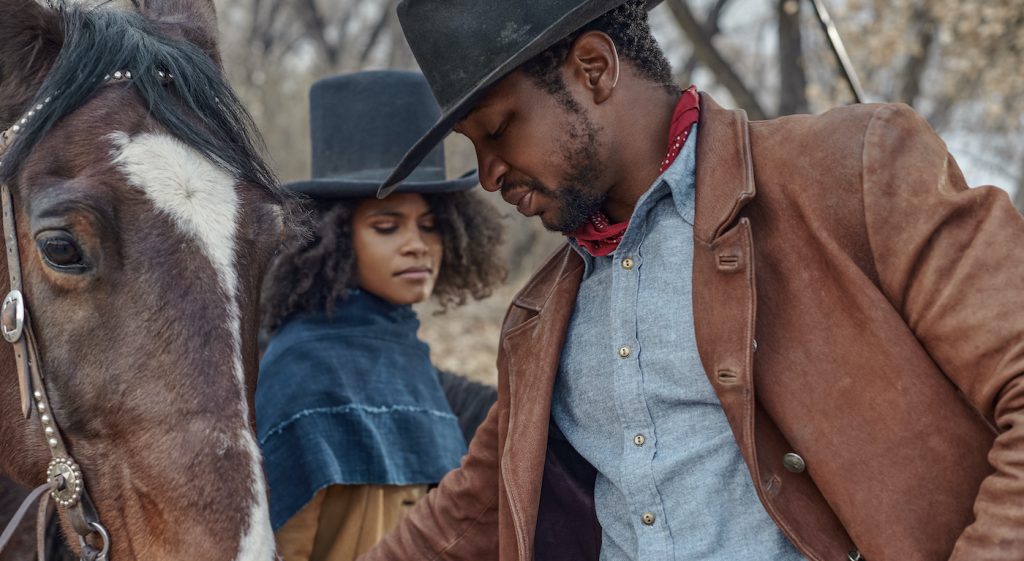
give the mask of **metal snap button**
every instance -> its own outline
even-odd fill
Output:
[[[806,468],[806,464],[803,458],[795,453],[791,452],[783,455],[783,466],[789,471],[795,473],[800,473],[804,472]]]

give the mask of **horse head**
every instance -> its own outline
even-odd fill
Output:
[[[45,383],[31,385],[27,418],[22,412],[14,348],[0,340],[0,471],[31,487],[45,482],[57,450],[66,450],[81,475],[80,483],[109,537],[85,531],[84,543],[97,549],[109,544],[111,560],[270,560],[275,555],[259,452],[251,428],[250,402],[257,369],[258,294],[261,277],[283,229],[280,191],[259,153],[260,142],[250,119],[225,80],[216,51],[216,20],[211,0],[151,0],[128,10],[20,0],[0,0],[0,132],[0,181],[10,189],[24,298],[34,339],[32,358]],[[66,535],[84,534],[67,511],[59,506]],[[8,279],[7,260],[0,257],[0,279]]]

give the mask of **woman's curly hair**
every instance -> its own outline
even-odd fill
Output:
[[[264,280],[262,292],[262,329],[269,334],[277,330],[291,315],[302,312],[324,312],[332,315],[337,301],[346,297],[349,289],[356,287],[355,261],[352,246],[352,216],[361,199],[307,200],[296,202],[309,217],[310,227],[290,232],[270,267]],[[473,192],[452,193],[423,195],[435,216],[443,241],[444,252],[440,270],[433,294],[443,309],[464,304],[469,296],[479,300],[490,295],[494,286],[504,280],[507,272],[499,249],[504,233],[500,214],[489,202]]]

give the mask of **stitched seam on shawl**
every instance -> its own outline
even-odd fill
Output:
[[[315,408],[303,410],[271,428],[259,441],[262,446],[270,437],[280,433],[289,425],[304,417],[317,414],[338,414],[356,411],[360,411],[375,414],[388,414],[394,412],[417,413],[424,413],[441,418],[457,420],[457,417],[452,414],[426,408],[403,405],[385,406],[374,406],[355,404],[350,404],[342,406]]]

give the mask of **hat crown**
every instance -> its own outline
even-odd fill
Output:
[[[367,182],[382,181],[407,151],[439,118],[440,110],[423,76],[417,72],[394,71],[369,71],[330,77],[317,81],[310,90],[310,130],[312,149],[312,178]],[[409,176],[409,182],[445,181],[443,145],[439,144]]]
[[[398,16],[408,43],[441,106],[448,109],[509,59],[535,42],[538,37],[560,20],[588,5],[603,5],[595,11],[599,15],[618,2],[577,0],[403,0],[397,5]],[[586,23],[577,21],[576,27]],[[553,37],[552,43],[561,37]]]

